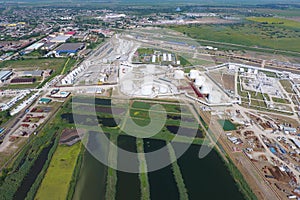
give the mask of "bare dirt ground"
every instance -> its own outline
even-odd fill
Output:
[[[6,167],[5,164],[17,153],[21,146],[23,146],[27,139],[25,138],[19,138],[15,140],[14,143],[10,143],[10,144],[8,148],[6,148],[6,150],[2,152],[0,152],[0,166]]]
[[[226,90],[229,90],[234,91],[235,89],[235,80],[234,75],[224,74],[223,74],[222,78],[223,82],[223,85]]]

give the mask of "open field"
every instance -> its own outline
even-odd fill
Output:
[[[292,87],[292,85],[289,80],[280,80],[280,83],[282,86],[286,91],[286,92],[290,93],[294,93]]]
[[[66,60],[65,58],[49,58],[47,59],[31,59],[19,60],[15,60],[0,62],[0,68],[13,69],[19,69],[36,70],[34,69],[44,70],[49,69],[58,70],[58,69],[63,67]]]
[[[40,83],[41,82],[35,82],[32,84],[20,84],[12,85],[10,84],[6,86],[1,87],[0,86],[1,90],[12,89],[28,89],[28,88],[32,89],[37,87]]]
[[[246,20],[262,23],[264,23],[270,25],[272,25],[280,27],[284,27],[291,28],[300,29],[300,22],[299,22],[292,20],[282,18],[266,17],[250,17]]]
[[[300,15],[300,10],[299,8],[291,7],[293,8],[279,9],[274,9],[266,8],[258,9],[257,12],[260,13],[264,13],[262,14],[268,13],[272,13],[273,15],[287,17],[299,17]]]
[[[64,146],[59,146],[56,151],[50,163],[49,167],[35,198],[36,199],[46,200],[47,199],[65,199],[68,193],[70,181],[71,181],[73,172],[76,165],[76,161],[79,154],[80,153],[81,143],[78,143],[70,147]]]
[[[300,45],[299,41],[300,33],[296,31],[293,27],[284,27],[276,26],[272,24],[264,24],[253,22],[241,24],[221,25],[203,25],[199,26],[195,25],[173,26],[170,26],[170,28],[183,33],[190,37],[195,39],[204,40],[227,43],[231,44],[244,45],[250,47],[255,47],[268,48],[282,50],[287,50],[296,52],[300,52]],[[292,20],[288,25],[295,25]],[[243,49],[243,47],[234,47],[237,48]],[[200,41],[201,45],[204,42]],[[298,26],[297,22],[295,22],[297,25]]]

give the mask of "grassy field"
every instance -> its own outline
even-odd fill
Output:
[[[68,73],[76,63],[76,61],[77,60],[73,59],[68,58],[68,59],[65,63],[63,69],[61,71],[61,75]]]
[[[289,93],[294,93],[294,91],[293,91],[291,82],[288,80],[280,80],[280,83],[285,90]]]
[[[285,99],[280,98],[272,97],[273,102],[277,103],[281,103],[285,104],[289,102]]]
[[[51,69],[54,71],[50,77],[46,78],[43,82],[37,81],[32,84],[23,84],[9,85],[1,87],[1,89],[23,89],[41,87],[47,82],[51,79],[57,75],[61,74],[65,74],[70,71],[71,68],[76,64],[76,60],[75,59],[65,58],[49,58],[47,59],[33,59],[17,60],[0,62],[0,68],[21,70],[42,70]]]
[[[66,60],[65,58],[47,58],[43,59],[34,59],[16,60],[12,60],[8,61],[0,62],[0,68],[17,69],[26,69],[33,70],[37,69],[42,70],[49,69],[58,70],[58,69],[63,67]]]
[[[145,48],[140,48],[136,51],[140,54],[138,55],[149,55],[154,53],[154,50],[153,49]]]
[[[279,25],[258,23],[253,21],[248,21],[248,23],[241,24],[221,25],[190,25],[168,26],[170,28],[183,33],[189,37],[193,38],[197,40],[205,40],[219,42],[241,45],[252,47],[258,47],[274,49],[283,50],[287,50],[296,52],[300,52],[300,45],[299,40],[300,34],[295,28],[289,26],[299,26],[297,22],[289,22],[288,25],[283,27]],[[237,48],[243,49],[243,47],[234,47]],[[200,44],[204,42],[200,41]]]
[[[292,7],[288,7],[290,8],[282,9],[273,9],[269,8],[257,9],[257,12],[265,14],[266,13],[271,13],[277,16],[290,17],[299,17],[300,15],[300,9],[298,8]]]
[[[278,26],[280,27],[284,27],[300,29],[300,22],[299,22],[292,20],[282,18],[266,17],[250,17],[246,20],[257,22],[260,23],[264,23],[270,25]]]
[[[0,88],[1,90],[12,89],[26,89],[30,88],[29,89],[35,88],[41,83],[39,82],[35,82],[32,84],[21,84],[9,85],[1,87]]]
[[[68,193],[70,181],[71,181],[74,168],[76,164],[77,158],[80,152],[81,147],[81,143],[78,143],[70,147],[64,146],[59,146],[56,151],[52,159],[49,167],[35,198],[36,200],[40,200],[65,199]]]
[[[8,110],[6,111],[1,111],[0,114],[0,125],[1,125],[7,122],[11,117]]]

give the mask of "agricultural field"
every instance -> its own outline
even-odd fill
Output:
[[[59,146],[53,156],[48,169],[44,178],[39,188],[35,199],[47,200],[58,199],[66,199],[69,190],[69,186],[72,179],[73,172],[76,165],[77,158],[80,152],[82,146],[80,142],[70,147],[68,146]]]

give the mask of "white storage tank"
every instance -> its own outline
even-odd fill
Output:
[[[209,103],[213,104],[217,104],[221,102],[221,93],[218,91],[213,91],[209,94],[208,101]]]
[[[168,61],[171,62],[172,60],[172,55],[170,54],[168,54]]]
[[[200,93],[206,95],[210,94],[212,90],[212,86],[208,83],[204,83],[206,84],[203,84],[200,90]]]
[[[159,88],[159,92],[162,94],[166,94],[168,92],[168,88],[165,86],[160,86]]]
[[[199,71],[197,70],[190,70],[189,77],[192,79],[197,79],[195,78],[199,76]]]
[[[152,63],[155,63],[156,61],[156,55],[152,55]]]
[[[133,81],[131,80],[124,80],[126,81],[122,82],[121,88],[125,93],[129,93],[130,91],[130,93],[133,92],[133,87],[134,89],[133,85]]]
[[[180,70],[175,70],[174,74],[174,78],[177,79],[184,79],[184,71]]]
[[[228,66],[229,70],[234,70],[236,66],[233,64],[229,64]]]
[[[167,57],[166,53],[163,53],[163,61],[167,61]]]
[[[204,76],[200,76],[196,77],[195,81],[195,85],[201,87],[204,83],[206,79]]]
[[[153,88],[152,84],[150,85],[143,85],[142,88],[142,92],[141,90],[142,95],[146,96],[150,96],[152,93],[152,88]]]

